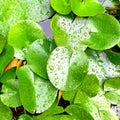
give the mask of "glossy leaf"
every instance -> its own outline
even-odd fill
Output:
[[[57,92],[58,90],[47,80],[43,79],[38,76],[35,75],[35,81],[34,85],[35,89],[36,101],[36,109],[35,107],[36,113],[41,113],[45,111],[46,110],[51,107],[55,100],[57,96]]]
[[[87,46],[84,43],[85,41],[89,39],[90,35],[89,34],[89,23],[87,18],[82,18],[76,17],[75,19],[72,15],[66,16],[64,16],[56,14],[56,15],[52,17],[51,23],[51,27],[57,46],[66,46],[74,50],[75,49],[85,50]]]
[[[18,119],[19,120],[33,120],[30,116],[26,114],[22,114]]]
[[[106,92],[105,97],[111,102],[109,103],[116,104],[120,104],[120,90],[115,90],[117,91]]]
[[[69,14],[71,11],[70,3],[69,0],[50,0],[51,5],[54,10],[59,13],[65,15]]]
[[[13,59],[14,55],[14,49],[10,46],[8,45],[7,44],[0,55],[0,75],[2,73],[9,62]]]
[[[50,1],[48,0],[28,0],[30,1],[26,0],[19,0],[21,1],[14,0],[10,1],[12,0],[2,0],[0,6],[1,15],[0,18],[0,33],[4,35],[8,35],[7,34],[9,30],[14,24],[20,20],[23,20],[28,19],[32,20],[36,22],[39,22],[44,20],[52,16],[54,12],[52,8],[50,6]]]
[[[47,61],[51,52],[53,49],[53,47],[52,49],[54,43],[46,39],[44,40],[39,40],[34,42],[30,45],[29,45],[27,50],[26,57],[28,63],[31,69],[37,74],[42,77],[46,79],[48,78],[47,73],[46,67],[47,65]]]
[[[18,81],[14,79],[10,79],[3,84],[1,92],[4,93],[0,95],[1,99],[2,102],[6,105],[10,107],[17,107],[21,106],[20,96],[18,86]]]
[[[12,118],[12,112],[9,107],[5,106],[1,101],[0,99],[0,119],[3,120],[11,120]]]
[[[100,82],[101,85],[106,79],[110,78],[119,77],[120,75],[120,71],[119,73],[120,67],[119,65],[117,65],[113,64],[109,59],[105,53],[104,51],[96,51],[88,49],[86,52],[88,56],[89,64],[89,69],[88,74],[92,74],[96,75],[98,79]]]
[[[97,15],[89,18],[90,26],[91,30],[90,31],[90,38],[87,44],[90,48],[98,50],[101,50],[108,49],[114,46],[120,42],[120,25],[118,21],[112,16],[105,14],[99,14],[101,15]]]
[[[110,91],[119,90],[120,88],[120,77],[114,77],[116,78],[111,78],[106,80],[104,84],[104,90],[106,91]]]
[[[80,120],[94,120],[92,116],[84,109],[80,106],[76,105],[71,105],[69,106],[64,110],[75,119]]]
[[[85,92],[89,97],[93,97],[96,96],[99,90],[100,86],[99,85],[99,81],[95,75],[87,75],[85,78],[85,79],[81,87],[81,90]]]
[[[82,51],[76,52],[78,51],[73,51],[71,54],[70,52],[67,48],[63,47],[57,47],[51,54],[49,60],[48,59],[47,70],[48,76],[52,84],[57,88],[61,90],[68,91],[68,90],[72,90],[78,87],[83,81],[85,76],[86,76],[88,67],[88,60],[86,54]]]
[[[4,36],[0,35],[0,55],[2,52],[6,42],[6,38]]]
[[[15,75],[16,70],[15,66],[14,68],[12,68],[3,73],[0,78],[0,82],[4,83],[9,80],[11,79],[15,79],[16,73]]]
[[[119,120],[118,116],[111,110],[110,109],[108,110],[99,110],[100,115],[102,120]]]
[[[74,13],[78,16],[85,16],[83,17],[89,16],[93,16],[97,14],[103,13],[104,11],[104,10],[102,6],[98,0],[86,0],[88,1],[84,0],[70,0],[71,5],[71,9],[73,12]]]
[[[26,110],[30,112],[30,113],[34,113],[34,112],[36,105],[36,101],[35,90],[33,82],[34,84],[34,75],[33,73],[28,66],[24,66],[20,68],[17,70],[18,83],[19,87],[20,97],[22,104]]]
[[[41,27],[36,23],[30,20],[23,20],[18,22],[10,29],[8,37],[8,43],[15,48],[20,49],[22,49],[30,44],[34,41],[41,38],[45,38],[45,35]]]

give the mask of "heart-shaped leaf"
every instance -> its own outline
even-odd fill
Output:
[[[34,112],[36,105],[36,98],[35,94],[34,81],[34,75],[33,73],[28,66],[24,66],[20,68],[17,70],[18,83],[19,87],[20,97],[22,104],[26,110],[27,110],[31,113],[35,113]]]
[[[103,13],[104,11],[104,10],[102,6],[98,0],[70,0],[71,6],[71,10],[78,16],[86,16],[84,17],[89,16],[93,16],[97,14]]]
[[[70,52],[66,47],[58,47],[52,52],[48,61],[47,68],[48,76],[51,82],[56,88],[67,91],[70,90],[77,88],[83,81],[85,76],[86,76],[88,67],[88,62],[86,54],[82,51],[77,52],[77,51]]]
[[[35,76],[35,83],[34,83],[36,95],[36,110],[35,108],[36,112],[37,113],[41,113],[45,111],[46,110],[51,107],[51,106],[54,102],[57,96],[57,92],[58,90],[47,80],[43,79],[36,75]]]
[[[9,107],[5,106],[1,101],[0,99],[0,119],[3,120],[12,120],[12,112]]]
[[[31,45],[29,45],[27,50],[26,57],[28,63],[31,69],[37,74],[42,77],[46,79],[48,78],[47,74],[46,65],[47,67],[47,62],[49,55],[53,49],[54,47],[54,42],[50,41],[46,39],[45,40],[41,40],[33,42]]]
[[[101,15],[97,15],[89,18],[90,28],[91,29],[90,32],[90,38],[88,42],[89,43],[86,43],[89,47],[93,49],[100,50],[108,49],[114,46],[120,42],[120,25],[119,23],[113,16],[105,14],[99,14]]]
[[[87,46],[82,42],[84,42],[89,39],[90,35],[89,34],[90,29],[89,28],[89,24],[88,19],[84,18],[78,18],[80,17],[73,18],[75,17],[68,15],[70,16],[63,16],[56,14],[52,19],[51,23],[51,27],[57,46],[66,46],[71,48],[72,49],[76,49],[85,50]]]
[[[110,78],[119,77],[120,75],[120,71],[119,73],[120,67],[120,65],[116,65],[111,62],[104,51],[96,51],[88,49],[87,48],[86,54],[87,52],[89,63],[89,70],[88,74],[92,74],[96,75],[98,79],[100,82],[101,85],[106,79]]]
[[[9,79],[8,81],[4,83],[2,87],[2,91],[0,92],[4,93],[0,95],[1,99],[2,102],[6,105],[10,107],[17,107],[21,105],[20,97],[19,92],[18,85],[18,81],[14,79]]]
[[[19,51],[20,50],[24,50],[22,49],[26,47],[34,41],[38,39],[39,39],[43,38],[42,39],[46,38],[45,35],[45,34],[40,26],[36,23],[32,21],[28,20],[23,20],[18,22],[10,29],[8,37],[8,44],[14,47],[15,51],[15,56],[19,58],[21,56],[16,55],[16,52],[18,55]],[[23,54],[22,52],[21,54]]]
[[[69,0],[50,0],[51,5],[54,10],[59,13],[65,15],[70,13],[71,11],[70,3]]]
[[[12,47],[8,45],[7,44],[0,55],[0,75],[2,73],[9,62],[13,59],[14,55],[14,51],[13,47]]]

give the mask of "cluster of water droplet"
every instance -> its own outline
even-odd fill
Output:
[[[74,21],[72,19],[64,17],[65,16],[60,16],[58,20],[58,24],[63,31],[68,34],[68,38],[69,44],[73,49],[78,49],[85,50],[87,46],[83,43],[85,40],[89,39],[90,35],[89,33],[90,31],[88,19],[76,17]]]
[[[68,54],[69,56],[68,52],[69,52],[67,48],[63,47],[57,47],[52,53],[48,61],[47,69],[48,75],[50,79],[50,80],[55,87],[59,89],[63,89],[60,87],[64,87],[64,84],[65,86],[68,70],[69,57]]]

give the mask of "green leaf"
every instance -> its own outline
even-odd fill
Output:
[[[117,91],[106,92],[105,97],[111,102],[109,103],[116,104],[120,104],[120,90],[115,90]]]
[[[52,84],[57,88],[61,90],[68,91],[68,90],[72,90],[78,87],[83,81],[85,76],[86,76],[88,67],[88,60],[86,54],[82,51],[75,51],[71,52],[65,47],[57,47],[51,54],[49,59],[48,61],[47,68],[48,76]]]
[[[34,85],[35,89],[36,101],[36,106],[35,111],[36,109],[36,113],[41,113],[45,111],[46,110],[51,107],[55,100],[57,96],[57,92],[58,90],[47,80],[43,79],[36,75],[33,77],[35,77],[35,81]]]
[[[107,14],[100,14],[89,18],[90,28],[91,28],[90,33],[90,40],[89,38],[88,43],[85,44],[89,45],[87,46],[93,49],[100,50],[108,49],[114,46],[120,42],[120,25],[118,21],[112,16]]]
[[[4,83],[9,80],[12,79],[14,79],[16,75],[15,72],[16,72],[16,68],[14,68],[16,67],[12,68],[3,73],[0,78],[0,82]]]
[[[88,74],[92,74],[96,75],[96,76],[98,79],[101,85],[106,79],[110,78],[119,77],[120,75],[120,71],[119,73],[120,69],[120,65],[116,65],[111,62],[104,51],[96,51],[89,49],[87,49],[86,54],[87,52],[89,63],[89,69]]]
[[[87,75],[85,78],[85,79],[82,85],[81,86],[81,90],[85,92],[89,97],[93,97],[96,96],[99,90],[100,86],[99,85],[99,81],[95,75]]]
[[[13,59],[14,55],[14,51],[13,47],[12,47],[8,45],[7,44],[0,55],[0,75],[2,73],[9,62]]]
[[[39,22],[44,20],[52,16],[54,12],[50,5],[50,1],[48,0],[22,0],[18,1],[14,0],[10,1],[12,0],[6,0],[4,1],[2,0],[0,6],[1,15],[0,18],[0,33],[4,35],[7,35],[9,30],[14,24],[20,20],[31,19],[29,20],[34,20],[35,22]]]
[[[17,70],[18,83],[19,87],[20,97],[22,104],[26,110],[30,112],[30,113],[34,113],[34,111],[36,107],[36,98],[35,94],[34,81],[34,75],[33,73],[28,66],[24,66],[20,68]]]
[[[0,55],[2,52],[6,42],[6,38],[0,34]]]
[[[64,16],[56,14],[56,15],[52,17],[51,23],[51,27],[57,46],[66,46],[74,50],[75,49],[85,50],[87,46],[84,43],[85,41],[89,39],[90,35],[89,34],[89,23],[87,18],[82,18],[76,17],[75,19],[72,15],[66,16]]]
[[[21,116],[17,119],[20,120],[33,120],[30,116],[26,114],[24,114],[20,115]]]
[[[119,120],[118,116],[111,110],[110,109],[108,110],[99,110],[100,115],[102,120]]]
[[[45,34],[40,26],[36,23],[30,20],[23,20],[18,22],[10,29],[8,37],[8,44],[14,47],[15,48],[20,49],[24,49],[22,48],[26,47],[34,41],[38,39],[45,38]]]
[[[83,17],[89,16],[93,16],[97,14],[103,13],[104,11],[103,7],[102,6],[98,0],[70,0],[71,5],[71,9],[75,15],[76,14],[78,16],[85,16]]]
[[[80,106],[78,105],[72,105],[68,106],[65,110],[67,113],[71,115],[74,119],[81,120],[94,120],[92,116],[84,109]]]
[[[5,106],[1,101],[0,99],[0,119],[3,120],[12,120],[12,112],[9,107]]]
[[[71,11],[70,3],[69,0],[50,0],[51,5],[54,10],[61,14],[66,15],[70,13]]]
[[[46,67],[47,65],[47,61],[50,54],[53,49],[53,47],[52,49],[54,43],[46,39],[45,40],[41,40],[33,42],[30,46],[29,44],[26,55],[27,62],[32,70],[37,74],[42,77],[46,79],[48,78],[47,73]]]
[[[120,77],[114,77],[116,78],[111,78],[106,80],[104,84],[104,91],[110,91],[119,90],[120,88]]]
[[[10,107],[17,107],[21,106],[21,104],[19,92],[18,85],[18,81],[14,79],[8,79],[10,80],[6,80],[8,81],[6,82],[2,85],[2,89],[1,92],[4,93],[0,95],[1,99],[2,102],[6,105]]]

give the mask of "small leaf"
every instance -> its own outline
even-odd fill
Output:
[[[111,110],[110,109],[108,110],[99,110],[100,115],[102,120],[119,120],[118,116]]]
[[[70,52],[67,48],[63,47],[58,47],[51,53],[50,57],[48,61],[47,68],[48,76],[52,84],[57,88],[61,90],[68,91],[68,90],[72,90],[78,87],[83,81],[85,76],[86,76],[88,67],[88,62],[86,54],[82,51],[76,52],[78,51],[73,51],[71,54]]]
[[[0,75],[2,73],[9,62],[13,59],[14,55],[14,49],[10,46],[8,45],[7,44],[0,55]]]
[[[30,113],[34,113],[34,112],[36,105],[36,98],[35,94],[34,81],[34,75],[33,73],[28,66],[24,66],[20,68],[17,70],[18,83],[19,87],[20,97],[22,104],[26,110],[30,112]]]
[[[18,22],[10,29],[8,37],[8,41],[9,45],[13,46],[13,47],[18,49],[22,49],[30,44],[34,41],[41,38],[45,38],[45,34],[40,26],[36,23],[32,21],[28,20],[23,20]]]
[[[94,120],[92,116],[84,109],[80,106],[78,105],[71,105],[69,106],[64,110],[75,119],[80,120]]]
[[[90,31],[88,19],[86,18],[82,18],[76,17],[75,19],[72,15],[66,16],[64,16],[56,14],[56,15],[52,17],[51,23],[51,27],[57,46],[66,46],[74,50],[75,49],[81,50],[85,50],[87,46],[83,43],[86,41],[90,38],[89,31]]]
[[[18,119],[19,120],[33,120],[30,116],[26,114],[22,114]]]
[[[102,6],[98,0],[70,0],[71,5],[71,9],[73,12],[74,13],[78,16],[85,16],[83,17],[89,16],[93,16],[97,14],[103,13],[104,11],[103,7]]]
[[[43,79],[36,75],[35,76],[35,81],[34,85],[36,94],[36,110],[35,108],[36,112],[37,113],[41,113],[45,111],[46,110],[51,107],[55,100],[57,96],[57,92],[58,90],[53,86],[52,85],[48,80]]]
[[[120,90],[116,90],[116,91],[107,92],[105,93],[105,97],[111,102],[109,103],[116,104],[120,104]]]
[[[9,107],[5,106],[1,101],[0,99],[0,119],[3,120],[12,120],[12,112]]]
[[[82,85],[81,86],[81,90],[85,92],[89,97],[93,97],[96,96],[99,90],[100,86],[99,85],[99,81],[95,75],[87,75],[85,78],[85,79]]]
[[[54,10],[59,13],[65,15],[69,14],[71,11],[70,3],[69,0],[50,0],[51,5]]]
[[[93,49],[100,50],[108,49],[114,46],[120,42],[120,25],[119,23],[114,17],[107,14],[100,14],[89,18],[90,26],[91,30],[90,31],[90,40],[89,38],[88,43],[85,44],[89,45],[87,46]]]
[[[0,95],[1,99],[2,102],[6,105],[10,107],[17,107],[21,106],[21,104],[19,92],[18,85],[18,81],[14,79],[10,79],[6,81],[2,86],[2,90],[1,91],[3,94]]]
[[[26,57],[28,63],[31,69],[37,74],[42,77],[46,79],[48,78],[47,74],[47,70],[46,67],[48,58],[50,54],[51,50],[53,50],[52,46],[53,42],[50,41],[45,39],[46,40],[41,40],[33,42],[31,45],[29,45],[27,50]]]
[[[111,78],[106,80],[104,84],[104,91],[110,91],[119,90],[120,88],[120,77],[114,77],[116,78]]]
[[[0,78],[0,82],[5,83],[7,80],[14,79],[16,75],[15,72],[16,72],[16,68],[14,68],[16,67],[12,68],[3,73]]]

